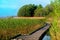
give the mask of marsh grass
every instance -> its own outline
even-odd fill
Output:
[[[14,36],[18,34],[23,34],[21,35],[25,34],[28,34],[35,30],[39,28],[45,23],[45,19],[17,19],[9,18],[11,19],[6,18],[8,19],[0,19],[0,40],[9,40],[9,38]]]

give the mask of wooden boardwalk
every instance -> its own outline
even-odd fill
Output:
[[[13,40],[43,40],[39,38],[42,38],[44,33],[50,28],[50,24],[46,23],[44,26],[44,27],[38,29],[31,33],[32,34],[26,35],[18,35],[10,39]]]

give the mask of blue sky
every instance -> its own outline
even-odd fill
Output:
[[[24,5],[29,4],[36,4],[34,5],[43,4],[41,5],[45,6],[51,2],[48,0],[0,0],[0,17],[4,17],[11,16],[16,16],[19,8]]]

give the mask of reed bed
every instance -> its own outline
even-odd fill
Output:
[[[25,34],[28,34],[37,29],[43,26],[45,22],[45,19],[19,19],[9,18],[11,19],[7,18],[3,18],[5,19],[0,19],[0,40],[9,40],[9,38],[14,36],[18,34],[23,34],[21,35]]]

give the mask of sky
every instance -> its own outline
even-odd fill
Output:
[[[20,8],[24,5],[29,4],[33,4],[37,5],[42,4],[42,6],[47,6],[45,5],[50,4],[50,0],[0,0],[0,17],[4,17],[11,16],[16,16],[19,9]]]

